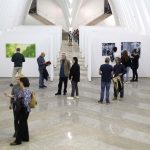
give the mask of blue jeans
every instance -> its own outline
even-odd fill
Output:
[[[129,73],[130,67],[126,67],[126,74],[124,76],[124,81],[127,82],[129,78]]]
[[[101,96],[100,101],[103,102],[104,97],[105,89],[106,87],[106,101],[108,104],[109,100],[109,93],[111,82],[107,82],[101,81]]]

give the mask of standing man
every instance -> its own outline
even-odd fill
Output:
[[[63,94],[66,95],[67,91],[67,87],[68,79],[70,72],[70,63],[67,59],[65,53],[62,53],[62,59],[60,61],[60,72],[59,77],[58,92],[54,95],[61,95],[62,85],[63,81],[64,83],[64,89]]]
[[[113,67],[110,65],[109,64],[110,60],[109,57],[106,57],[105,60],[105,64],[101,65],[100,68],[99,73],[101,76],[101,94],[100,101],[97,102],[102,103],[103,103],[104,96],[105,90],[106,87],[106,103],[108,104],[110,103],[109,98],[109,92],[111,83],[111,79],[113,75]]]
[[[15,55],[14,53],[11,59],[12,62],[14,62],[14,67],[12,76],[12,80],[10,86],[14,86],[13,85],[15,81],[15,77],[17,73],[20,74],[21,74],[22,68],[22,63],[26,61],[25,60],[24,55],[20,53],[20,48],[17,48],[16,51]]]
[[[52,63],[50,61],[46,62],[45,61],[44,56],[45,58],[45,54],[43,51],[37,59],[38,66],[39,72],[39,88],[46,88],[48,87],[44,85],[45,72],[45,70],[48,77],[48,73],[46,69],[46,66],[50,65]]]

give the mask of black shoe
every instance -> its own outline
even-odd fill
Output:
[[[61,93],[55,93],[55,95],[61,95]]]
[[[134,82],[136,80],[131,79],[133,80],[130,80],[130,82]]]
[[[100,100],[100,101],[97,102],[103,104],[103,103],[104,102]]]
[[[43,85],[44,86],[39,86],[39,88],[47,88],[47,86]]]
[[[136,82],[138,82],[138,79],[133,80]]]
[[[15,141],[9,144],[12,146],[20,145],[22,143],[16,143]]]
[[[29,139],[24,139],[21,141],[25,142],[29,142]]]
[[[63,93],[63,95],[66,95],[66,93]]]
[[[11,82],[10,86],[12,87],[13,85]]]
[[[45,88],[43,86],[39,86],[39,88]]]

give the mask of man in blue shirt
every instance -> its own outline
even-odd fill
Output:
[[[110,65],[109,64],[110,60],[109,57],[106,57],[105,60],[105,64],[101,65],[100,68],[99,73],[101,76],[101,94],[100,101],[97,102],[102,103],[103,103],[105,89],[106,87],[106,103],[108,104],[110,103],[109,98],[109,92],[111,83],[111,79],[113,74],[113,67]]]

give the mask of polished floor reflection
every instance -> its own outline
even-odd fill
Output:
[[[121,101],[111,101],[111,105],[102,104],[98,104],[100,89],[100,78],[94,78],[92,82],[88,82],[86,76],[86,70],[83,66],[83,60],[80,58],[81,68],[81,72],[82,78],[79,84],[80,94],[80,99],[67,100],[71,90],[69,83],[68,85],[68,96],[58,96],[53,95],[57,92],[58,78],[58,67],[55,73],[56,76],[53,82],[47,82],[48,89],[38,89],[38,78],[30,78],[31,85],[31,89],[35,91],[37,96],[38,104],[36,108],[32,110],[29,119],[30,141],[29,143],[23,143],[22,145],[14,147],[9,146],[9,143],[13,141],[12,135],[14,131],[13,126],[13,116],[12,111],[8,109],[9,104],[9,100],[3,96],[3,91],[11,91],[9,84],[10,79],[6,78],[0,78],[0,150],[64,150],[150,150],[150,95],[149,97],[150,89],[150,78],[139,79],[139,83],[133,83],[125,84],[125,98]],[[70,56],[80,55],[77,51],[77,46],[68,53],[68,57]],[[111,86],[111,99],[113,95],[113,89]],[[67,47],[63,46],[66,51]]]

